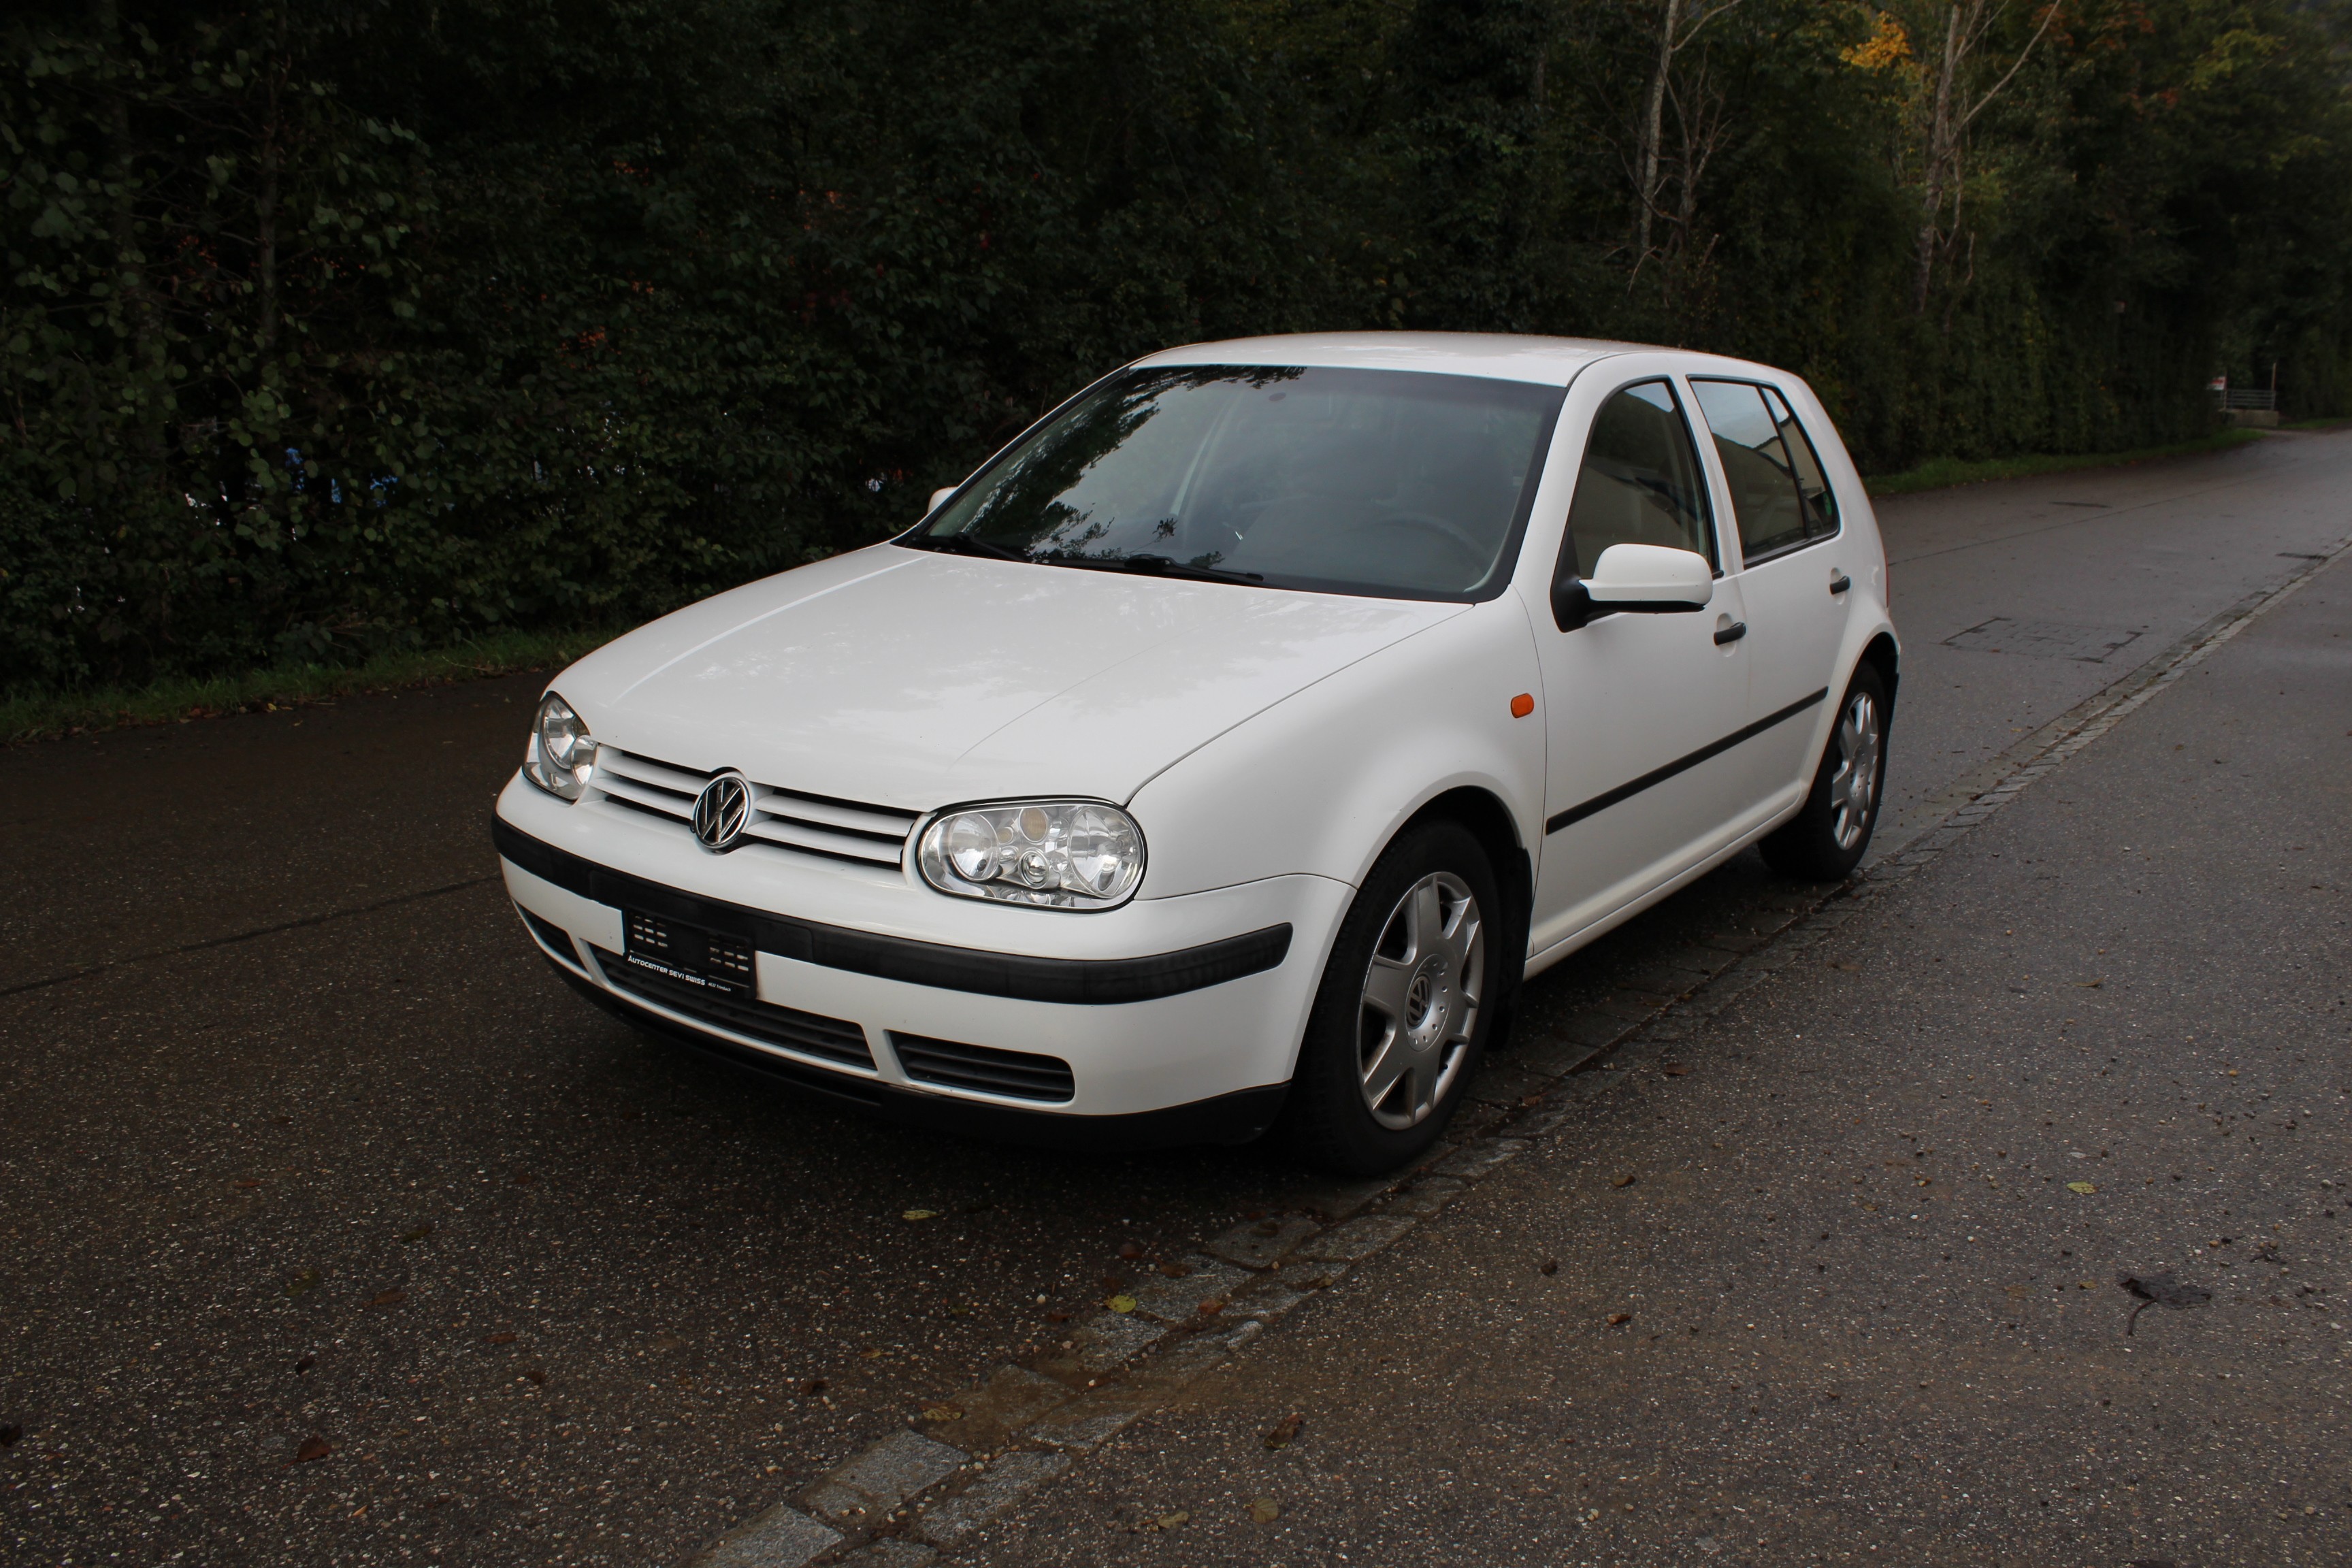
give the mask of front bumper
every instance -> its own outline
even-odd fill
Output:
[[[908,884],[895,900],[866,876],[830,887],[822,869],[797,874],[786,887],[760,861],[707,855],[679,833],[555,801],[518,780],[502,796],[494,829],[509,893],[532,923],[532,937],[574,986],[634,1023],[907,1122],[1058,1143],[1132,1147],[1254,1137],[1279,1109],[1328,946],[1352,890],[1327,879],[1297,875],[1087,915],[971,906]],[[730,936],[753,948],[757,1004],[715,1010],[649,985],[620,959],[628,910]],[[1002,1092],[945,1081],[921,1054],[942,1045],[1068,1065],[1062,1088]],[[791,1019],[824,1026],[803,1049]],[[838,1044],[863,1036],[864,1051]]]

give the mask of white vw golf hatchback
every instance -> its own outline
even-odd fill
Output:
[[[535,942],[585,994],[632,1021],[907,1121],[1110,1148],[1253,1137],[1278,1124],[1315,1160],[1348,1172],[1384,1171],[1426,1149],[1450,1115],[1523,980],[1753,843],[1786,874],[1836,879],[1856,865],[1875,822],[1897,667],[1880,536],[1855,470],[1818,401],[1796,376],[1730,359],[1605,342],[1493,336],[1368,333],[1265,338],[1156,353],[1087,387],[1009,445],[899,538],[724,593],[625,636],[564,670],[550,688],[494,826],[507,885]]]

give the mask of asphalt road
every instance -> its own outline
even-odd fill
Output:
[[[2352,1560],[2352,1479],[2345,1466],[2352,1335],[2352,559],[2347,558],[1769,983],[1651,1062],[1290,1325],[1031,1499],[968,1554],[996,1564],[1534,1563],[2339,1564]],[[2192,1296],[2146,1307],[2117,1281],[2163,1272]],[[1264,1440],[1289,1415],[1297,1434],[1276,1451]]]
[[[484,826],[540,682],[525,679],[17,748],[0,765],[0,1264],[13,1287],[0,1372],[0,1551],[11,1563],[668,1563],[1040,1336],[1115,1277],[1121,1245],[1171,1248],[1255,1212],[1326,1202],[1330,1190],[1258,1149],[1084,1161],[882,1128],[683,1059],[585,1009],[531,955],[494,882]],[[1971,489],[1885,504],[1906,670],[1893,751],[1891,845],[2000,752],[2220,612],[2294,574],[2351,531],[2352,437],[2284,436],[2221,458]],[[1531,993],[1524,1039],[1658,988],[1657,966],[1683,942],[1767,933],[1801,900],[1748,857],[1549,974]],[[1885,988],[1844,987],[1853,1031],[1952,1027],[1983,1049],[1994,1016],[1938,1012],[1917,988],[1958,972],[1933,921],[1870,961]],[[1808,1180],[1885,1133],[1864,1120],[1846,1134],[1745,1145],[1762,1181]],[[1805,1055],[1759,1047],[1719,1083],[1741,1116],[1798,1078],[1844,1093]],[[1880,1242],[1852,1254],[1850,1279],[1885,1302],[1920,1299],[1913,1259]],[[1546,1197],[1556,1255],[1606,1233],[1570,1167]],[[2343,761],[2319,755],[2303,795],[2289,808],[2342,819]],[[1423,1289],[1424,1264],[1400,1256],[1349,1282],[1358,1297]],[[2235,1018],[2253,1017],[2283,980],[2256,967],[2230,994]],[[1321,1341],[1338,1297],[1276,1334],[1284,1356]],[[2200,962],[2244,952],[2233,928],[2206,923]],[[1981,890],[1990,908],[2047,892],[2029,876]],[[2081,834],[2104,843],[2116,819],[2088,797]],[[1726,1195],[1697,1184],[1686,1196],[1702,1227]],[[1688,1118],[1644,1132],[1663,1163]],[[1438,1368],[1444,1335],[1396,1350]],[[2147,994],[2149,1022],[2192,999]],[[1510,1094],[1507,1059],[1482,1092]]]

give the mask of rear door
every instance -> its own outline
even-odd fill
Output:
[[[1723,556],[1684,397],[1668,374],[1654,372],[1606,392],[1590,427],[1553,581],[1589,576],[1601,552],[1614,543],[1637,542],[1695,550],[1717,568],[1714,602],[1693,613],[1612,612],[1564,630],[1546,605],[1535,628],[1543,684],[1547,734],[1546,835],[1538,866],[1530,953],[1537,956],[1637,900],[1703,856],[1753,796],[1738,760],[1711,750],[1744,723],[1749,704],[1748,660],[1742,640],[1717,637],[1744,619],[1738,584],[1720,574]]]
[[[1752,707],[1763,730],[1750,742],[1761,787],[1781,805],[1811,784],[1822,719],[1840,694],[1831,691],[1852,593],[1841,553],[1847,541],[1814,447],[1780,392],[1765,383],[1693,377],[1689,386],[1705,420],[1739,542],[1738,578],[1748,616]]]

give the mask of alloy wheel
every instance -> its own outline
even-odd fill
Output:
[[[1475,899],[1461,878],[1437,871],[1423,878],[1404,893],[1386,921],[1364,979],[1360,1011],[1357,1067],[1363,1101],[1377,1123],[1395,1131],[1424,1121],[1447,1094],[1465,1058],[1476,1022],[1484,957],[1484,926]]]
[[[1838,760],[1829,785],[1832,834],[1840,849],[1851,851],[1860,843],[1868,828],[1877,795],[1882,740],[1879,709],[1868,692],[1853,692],[1834,733]]]

